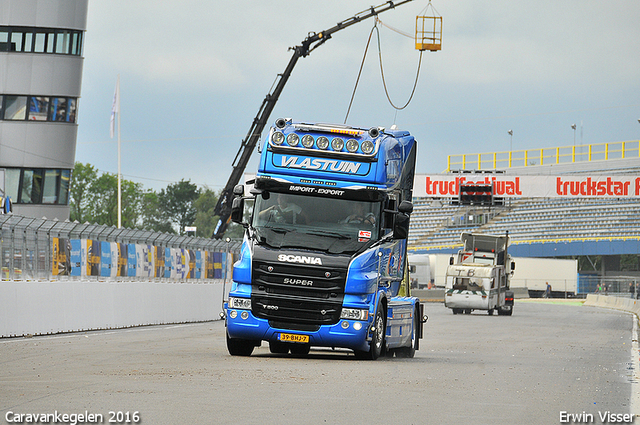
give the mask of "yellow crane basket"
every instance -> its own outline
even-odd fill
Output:
[[[430,2],[425,9],[416,19],[415,45],[417,50],[424,51],[424,50],[435,51],[441,50],[442,30],[442,17],[437,14],[437,12]],[[431,15],[427,15],[430,11]]]

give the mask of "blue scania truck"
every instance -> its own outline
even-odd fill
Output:
[[[341,125],[295,123],[288,119],[277,119],[261,151],[259,167],[250,193],[246,195],[243,184],[235,187],[231,219],[246,227],[239,260],[234,264],[232,285],[225,306],[227,349],[231,355],[248,356],[266,340],[272,353],[307,355],[311,347],[326,347],[352,350],[358,358],[373,360],[381,356],[413,357],[423,335],[424,313],[418,298],[411,297],[407,261],[407,241],[417,147],[414,137],[406,131],[376,127],[365,129]],[[245,200],[253,200],[252,212],[244,214]]]

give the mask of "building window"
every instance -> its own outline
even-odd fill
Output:
[[[7,120],[25,120],[27,108],[26,109],[27,101],[27,96],[5,96],[4,119]]]
[[[71,170],[67,169],[30,169],[8,168],[5,171],[5,194],[10,197],[14,204],[37,204],[60,205],[68,205]]]
[[[45,204],[57,204],[58,198],[58,190],[61,170],[57,169],[52,170],[45,170],[45,174],[43,190],[42,201]]]
[[[35,96],[30,96],[29,120],[42,121],[46,121],[48,117],[48,111],[49,97]]]
[[[60,174],[59,185],[59,190],[58,203],[61,205],[68,205],[71,173],[71,170],[67,169],[62,169]]]
[[[19,169],[5,169],[5,195],[11,198],[14,203],[17,202],[18,198],[20,180],[21,170]]]
[[[82,53],[82,38],[83,32],[79,30],[71,30],[48,28],[20,27],[13,26],[0,26],[0,51],[8,52],[27,53],[48,53],[80,56]]]
[[[72,123],[76,123],[77,103],[77,98],[65,97],[31,96],[9,95],[0,95],[0,120],[6,120],[13,121],[18,120],[41,121],[51,121]]]
[[[23,174],[21,184],[21,192],[20,203],[25,204],[41,203],[42,199],[43,170],[23,170]]]
[[[7,28],[5,27],[0,27],[0,51],[4,51],[5,52],[9,50],[9,42],[8,44],[9,36],[9,32]]]

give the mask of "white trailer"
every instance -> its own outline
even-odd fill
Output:
[[[529,291],[529,296],[534,297],[542,296],[545,292],[547,282],[551,285],[553,297],[574,297],[577,292],[578,269],[577,260],[571,259],[562,259],[517,257],[513,260],[519,265],[510,280],[510,286],[513,288],[525,288]]]
[[[430,261],[430,254],[409,254],[408,259],[410,271],[411,285],[413,289],[430,289],[433,285],[434,281]]]

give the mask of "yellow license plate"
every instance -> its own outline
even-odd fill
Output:
[[[279,340],[283,342],[307,343],[309,342],[309,336],[307,335],[301,335],[293,334],[281,333],[279,337]]]

